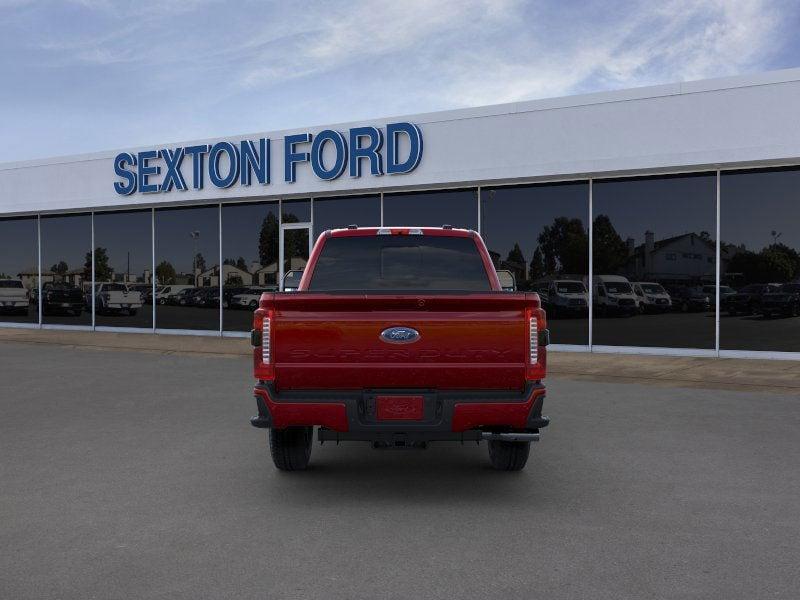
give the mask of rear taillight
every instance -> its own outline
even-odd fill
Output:
[[[270,364],[271,360],[270,350],[271,346],[271,338],[270,334],[271,324],[271,318],[268,316],[262,320],[262,341],[261,349],[262,363],[266,364]]]
[[[273,309],[260,309],[255,311],[254,320],[254,328],[251,333],[251,342],[253,346],[254,372],[256,378],[260,380],[270,380],[274,379],[273,347],[272,338],[272,322],[274,315]]]
[[[529,360],[530,364],[534,364],[538,362],[538,319],[536,316],[529,316]]]
[[[546,347],[549,342],[549,333],[546,327],[546,321],[545,312],[540,308],[527,308],[526,315],[528,334],[526,380],[540,380],[544,378],[546,374]]]

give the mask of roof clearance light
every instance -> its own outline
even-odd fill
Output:
[[[377,235],[391,235],[391,229],[387,228],[381,228],[377,230]]]

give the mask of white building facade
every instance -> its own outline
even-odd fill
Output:
[[[800,279],[800,98],[800,68],[763,74],[265,133],[261,133],[0,165],[0,282],[21,279],[31,300],[27,312],[0,309],[0,326],[58,328],[238,336],[249,330],[250,312],[235,307],[234,296],[279,288],[286,271],[303,268],[313,241],[324,229],[343,226],[450,225],[478,230],[484,238],[499,268],[514,271],[519,289],[534,289],[534,282],[567,277],[592,289],[592,278],[601,275],[648,277],[679,294],[713,284],[741,290],[769,283],[779,284],[787,297],[785,318],[763,319],[754,303],[751,313],[729,317],[725,298],[716,293],[696,310],[624,317],[593,314],[593,300],[549,321],[555,348],[587,351],[800,358],[800,321],[792,306],[792,284]],[[154,287],[150,304],[133,314],[98,315],[88,303],[80,315],[60,309],[75,282],[125,281]],[[219,300],[191,306],[156,294],[164,286],[219,287]]]

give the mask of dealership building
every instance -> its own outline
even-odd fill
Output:
[[[244,336],[250,328],[252,306],[261,291],[281,288],[286,272],[303,269],[316,236],[327,229],[350,226],[451,226],[475,230],[483,236],[497,269],[512,272],[517,289],[539,291],[547,309],[554,350],[800,359],[800,68],[777,72],[280,131],[110,151],[0,165],[0,327],[63,328],[165,334]]]

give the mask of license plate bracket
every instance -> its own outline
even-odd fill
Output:
[[[395,394],[375,395],[376,420],[381,421],[422,421],[425,416],[425,404],[423,395],[411,394],[393,395]]]

